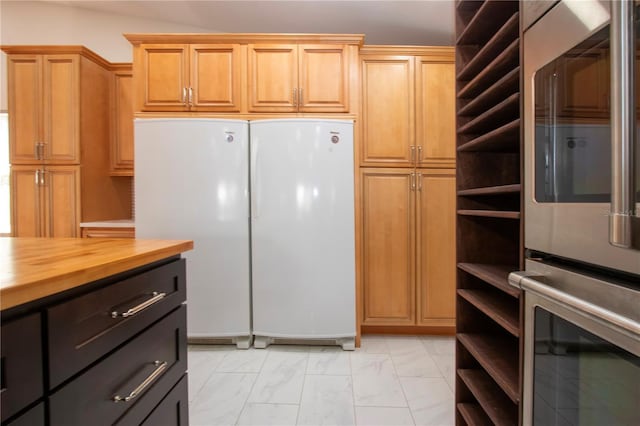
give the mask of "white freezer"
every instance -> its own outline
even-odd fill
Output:
[[[344,120],[280,119],[250,121],[251,183],[251,205],[253,325],[256,347],[264,347],[274,338],[301,339],[338,339],[345,348],[352,348],[355,333],[355,262],[354,215],[353,122]]]
[[[184,254],[187,260],[187,335],[190,340],[204,340],[229,337],[241,347],[249,347],[251,334],[250,321],[249,202],[248,181],[248,125],[246,121],[189,118],[185,119],[174,118],[170,119],[135,119],[135,217],[137,238],[190,239],[194,241],[194,249]]]

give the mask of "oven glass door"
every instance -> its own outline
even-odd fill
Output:
[[[539,202],[554,202],[609,203],[611,198],[611,133],[610,102],[611,88],[610,75],[609,24],[537,71],[535,77],[535,199]]]
[[[609,425],[640,425],[640,358],[619,347],[540,307],[535,307],[533,395],[533,424],[549,426],[558,425],[592,425],[596,426]]]

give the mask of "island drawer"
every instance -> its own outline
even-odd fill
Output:
[[[181,380],[175,386],[165,397],[162,401],[144,421],[140,426],[156,426],[160,425],[167,426],[188,426],[188,378],[186,373]]]
[[[36,313],[11,321],[2,324],[0,329],[1,343],[0,373],[1,389],[0,393],[1,409],[1,418],[3,422],[39,398],[43,396],[43,382],[41,332],[41,315]]]
[[[62,387],[50,396],[50,425],[129,425],[139,425],[162,400],[186,372],[187,364],[186,335],[186,306],[181,306],[112,354]]]
[[[185,259],[179,259],[127,278],[86,294],[79,296],[47,309],[49,362],[49,389],[53,389],[72,376],[122,344],[181,304],[186,300]]]

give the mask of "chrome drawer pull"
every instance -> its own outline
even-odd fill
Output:
[[[129,309],[125,312],[120,313],[116,311],[111,312],[112,318],[122,317],[124,318],[132,316],[163,299],[166,295],[166,293],[153,292],[152,295],[153,297],[142,303]]]
[[[125,397],[117,395],[113,397],[113,402],[128,402],[135,398],[148,386],[157,378],[161,375],[168,365],[166,361],[162,362],[157,360],[152,363],[158,367],[139,385],[133,390]]]

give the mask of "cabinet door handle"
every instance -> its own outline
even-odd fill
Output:
[[[182,94],[182,103],[185,104],[187,103],[187,88],[185,87],[183,87]]]
[[[417,147],[418,151],[418,161],[416,162],[421,163],[422,161],[423,146],[419,146]]]
[[[417,175],[417,179],[418,191],[421,191],[422,189],[422,173],[418,173]]]
[[[193,106],[193,91],[192,87],[189,87],[188,92],[189,90],[189,105],[192,106]]]
[[[168,364],[166,361],[162,362],[157,360],[152,364],[158,367],[141,383],[126,396],[124,397],[117,395],[113,397],[113,401],[117,403],[120,402],[128,402],[137,397],[139,394],[143,392],[145,388],[149,386],[153,381],[159,377],[166,368]]]
[[[293,88],[293,106],[296,107],[298,106],[298,99],[297,92],[297,88]]]
[[[415,163],[415,147],[416,146],[412,145],[410,147],[410,163]]]
[[[298,104],[301,108],[303,105],[303,89],[301,88],[299,88],[299,99]]]
[[[35,185],[38,186],[40,185],[40,178],[39,173],[40,175],[40,170],[38,169],[36,170],[35,171]]]
[[[132,316],[136,314],[154,304],[158,302],[166,296],[166,293],[153,292],[151,298],[131,308],[124,312],[120,313],[116,311],[111,312],[111,317],[114,318],[122,317],[124,318]]]
[[[410,187],[413,192],[416,188],[416,184],[415,179],[416,178],[415,173],[411,173],[410,176]]]

